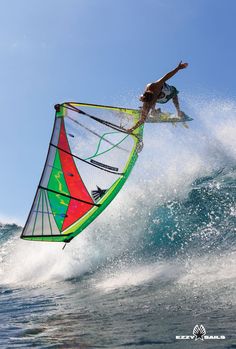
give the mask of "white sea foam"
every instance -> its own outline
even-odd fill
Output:
[[[120,268],[114,272],[108,269],[108,272],[104,272],[101,280],[96,283],[96,288],[101,291],[108,292],[115,290],[124,288],[128,288],[145,284],[152,282],[153,280],[157,280],[160,282],[176,279],[181,269],[177,269],[175,264],[170,262],[157,262],[150,264],[145,264],[133,266],[127,266]]]
[[[181,276],[177,282],[181,285],[186,285],[189,287],[209,287],[212,283],[221,282],[221,281],[226,283],[236,279],[236,252],[228,252],[226,256],[220,255],[207,255],[197,258],[193,257],[189,259],[186,263],[185,268],[185,272]]]
[[[191,292],[197,289],[214,291],[214,288],[225,287],[227,284],[227,288],[235,288],[236,272],[236,254],[232,252],[224,256],[214,255],[210,255],[199,257],[189,257],[183,261],[183,259],[177,259],[174,261],[160,261],[153,263],[119,267],[114,271],[108,268],[104,271],[102,276],[98,275],[98,280],[96,283],[95,287],[102,292],[112,292],[124,288],[130,288],[155,282],[159,284],[165,282],[172,281],[172,287],[176,287]],[[236,305],[236,297],[232,297],[231,299]]]

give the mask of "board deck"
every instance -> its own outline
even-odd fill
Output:
[[[158,112],[153,115],[154,114],[149,114],[147,119],[146,120],[147,123],[156,123],[169,122],[174,123],[181,122],[183,123],[188,122],[193,120],[194,119],[190,117],[184,113],[183,112],[183,117],[179,117],[174,114],[172,114],[168,112],[164,112],[160,111],[161,112]]]

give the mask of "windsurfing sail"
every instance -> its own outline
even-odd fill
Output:
[[[55,106],[55,121],[44,168],[31,209],[22,233],[21,238],[28,240],[59,242],[69,242],[89,225],[110,203],[118,193],[128,178],[135,163],[142,145],[143,125],[138,128],[131,134],[126,133],[125,128],[129,128],[136,124],[139,118],[139,111],[132,109],[82,103],[68,102]]]

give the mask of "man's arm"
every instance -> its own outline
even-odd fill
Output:
[[[169,72],[160,79],[154,83],[159,85],[160,83],[162,84],[166,81],[168,80],[176,74],[179,70],[187,68],[188,64],[189,63],[182,63],[182,60],[175,69]]]
[[[132,133],[135,129],[142,125],[146,120],[149,112],[150,111],[150,107],[148,106],[149,107],[144,106],[146,107],[143,106],[141,112],[141,116],[139,121],[131,128],[127,130],[128,133]]]

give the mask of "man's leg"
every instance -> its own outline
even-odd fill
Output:
[[[180,110],[179,102],[178,97],[177,95],[174,95],[172,99],[172,100],[177,112],[177,115],[180,117],[182,117],[183,114]]]

